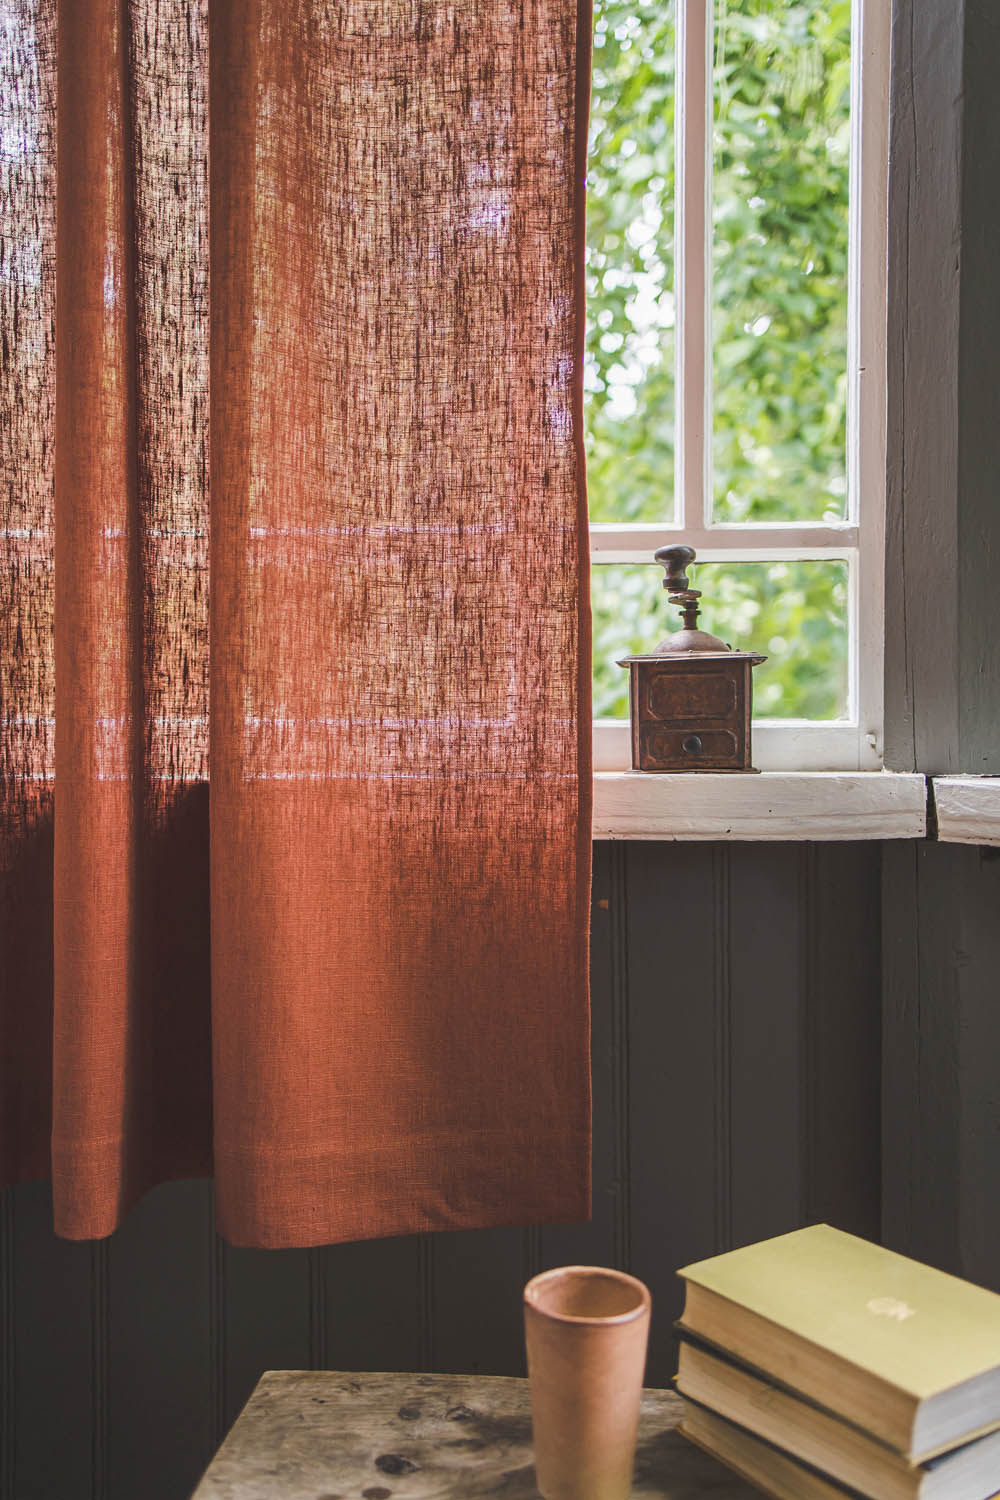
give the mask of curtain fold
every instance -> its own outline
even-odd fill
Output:
[[[0,31],[0,193],[9,250],[0,271],[6,589],[2,668],[4,896],[0,1156],[5,1181],[52,1172],[57,1230],[74,1238],[110,1233],[136,1195],[167,1177],[216,1172],[219,1227],[235,1244],[304,1245],[419,1230],[580,1218],[589,1213],[589,624],[582,432],[582,260],[589,16],[578,0],[247,0],[18,0],[16,23]]]

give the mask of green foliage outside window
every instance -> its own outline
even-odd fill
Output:
[[[715,518],[730,522],[840,519],[845,505],[850,3],[843,0],[717,0],[714,74],[713,329]],[[674,475],[674,166],[675,20],[673,0],[596,0],[588,216],[587,439],[591,513],[594,521],[651,521],[672,519]],[[708,628],[773,658],[758,678],[757,715],[833,719],[846,710],[846,571],[842,563],[704,565],[698,585],[715,596]],[[665,628],[654,569],[595,569],[595,714],[626,715],[625,675],[613,659],[636,646],[652,647]]]

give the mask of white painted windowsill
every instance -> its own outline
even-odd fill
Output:
[[[1000,846],[1000,777],[956,776],[932,778],[938,841],[988,846]]]
[[[926,837],[926,783],[924,775],[883,772],[650,773],[633,771],[601,772],[594,774],[593,839],[704,840],[753,840],[758,841],[912,839]],[[996,785],[996,841],[1000,843],[1000,779]]]

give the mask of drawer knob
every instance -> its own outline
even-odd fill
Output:
[[[682,745],[684,752],[690,755],[699,755],[702,751],[703,747],[701,737],[697,735],[689,735],[683,740]]]

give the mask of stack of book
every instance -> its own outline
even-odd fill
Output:
[[[1000,1296],[821,1224],[688,1266],[679,1273],[687,1281],[676,1386],[684,1399],[683,1434],[755,1485],[782,1500],[844,1500],[845,1494],[879,1500],[987,1500],[1000,1494]]]

